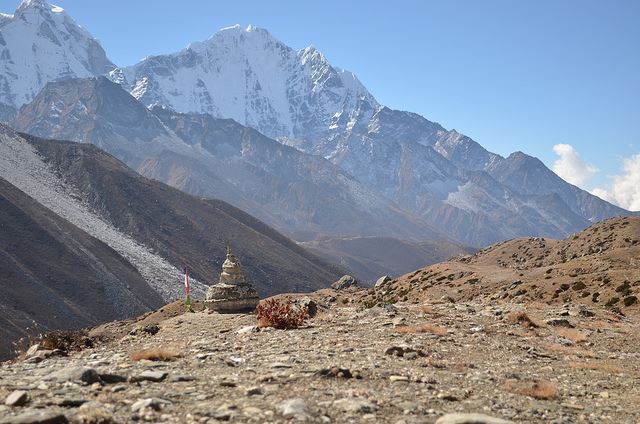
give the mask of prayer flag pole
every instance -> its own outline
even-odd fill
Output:
[[[185,275],[185,281],[186,301],[185,300],[186,307],[186,311],[189,312],[194,312],[191,303],[189,291],[189,285],[188,274],[189,270],[188,265],[185,265],[184,269]]]

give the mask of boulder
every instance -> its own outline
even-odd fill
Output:
[[[341,290],[346,289],[352,287],[359,287],[357,280],[353,277],[349,275],[345,275],[342,277],[337,281],[332,284],[331,287],[336,290]]]
[[[380,277],[376,282],[374,286],[374,288],[378,288],[393,280],[387,275],[384,276]]]
[[[82,382],[88,384],[92,384],[101,380],[96,370],[88,367],[77,366],[75,367],[67,367],[51,373],[44,377],[43,380],[47,381],[68,382]]]

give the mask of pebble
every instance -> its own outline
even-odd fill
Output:
[[[251,326],[245,326],[239,329],[236,333],[239,334],[245,334],[259,331],[258,327],[254,325],[249,325]]]
[[[303,399],[299,398],[292,398],[284,401],[279,404],[277,410],[285,417],[289,417],[303,415],[306,413],[307,408],[307,404]]]
[[[197,379],[193,376],[187,375],[171,375],[168,380],[170,382],[187,382],[196,380]]]
[[[29,396],[27,392],[23,390],[16,390],[8,395],[5,401],[5,405],[15,407],[23,406],[29,402]]]
[[[141,399],[134,403],[131,407],[131,412],[137,412],[142,410],[148,408],[155,410],[159,410],[165,405],[171,404],[171,402],[167,400],[159,398],[147,398],[145,399]]]
[[[365,399],[351,398],[343,398],[333,402],[333,406],[338,409],[345,412],[360,413],[370,413],[374,412],[378,408],[374,404]]]
[[[251,387],[246,390],[245,393],[248,396],[256,395],[260,395],[263,394],[263,391],[261,387],[257,386],[253,387]]]
[[[120,375],[108,373],[100,373],[99,376],[101,381],[108,384],[122,383],[127,381],[127,377]]]
[[[160,382],[164,380],[168,375],[168,373],[164,371],[144,371],[135,377],[135,381],[143,381]]]
[[[441,417],[437,420],[435,424],[514,424],[513,422],[497,418],[482,414],[472,413],[454,413],[450,414],[447,414]]]

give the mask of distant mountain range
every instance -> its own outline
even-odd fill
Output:
[[[25,0],[13,16],[5,15],[0,22],[0,56],[9,58],[0,73],[0,99],[5,121],[20,131],[46,137],[94,143],[114,155],[139,172],[196,195],[223,199],[272,225],[299,242],[304,242],[349,267],[371,262],[364,252],[372,252],[385,240],[398,251],[388,257],[424,252],[422,242],[439,240],[459,247],[448,253],[519,236],[539,235],[559,238],[587,227],[592,222],[629,212],[604,201],[562,180],[537,159],[518,152],[504,158],[488,151],[470,138],[413,113],[390,109],[378,103],[352,73],[333,66],[313,46],[296,52],[263,29],[232,27],[221,30],[206,41],[193,43],[178,53],[149,57],[130,67],[114,67],[95,40],[59,8],[40,0]],[[398,273],[397,261],[383,258],[376,270]],[[426,263],[443,259],[438,255],[422,255]],[[25,52],[24,45],[33,45],[26,58],[14,59]],[[344,237],[361,240],[357,243],[342,243]]]

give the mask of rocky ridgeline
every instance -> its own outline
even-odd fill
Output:
[[[468,303],[380,304],[367,308],[360,302],[364,290],[344,279],[337,289],[326,289],[308,296],[292,295],[281,297],[317,307],[308,309],[315,314],[302,327],[288,331],[257,327],[253,314],[220,314],[204,310],[198,302],[195,313],[165,314],[170,309],[181,310],[179,303],[132,322],[111,323],[100,328],[102,342],[79,352],[70,353],[34,347],[19,359],[0,365],[1,423],[223,422],[400,423],[577,423],[635,423],[640,421],[640,351],[640,333],[637,320],[573,305],[532,307],[525,311],[519,305]]]
[[[516,239],[503,242],[485,248],[473,255],[463,256],[420,269],[400,277],[376,284],[374,289],[364,294],[363,302],[370,305],[380,302],[394,302],[399,301],[422,302],[434,299],[449,301],[480,301],[491,303],[502,301],[527,305],[533,302],[560,305],[567,303],[583,304],[587,308],[604,308],[614,313],[638,316],[640,309],[638,298],[640,287],[640,270],[638,266],[640,254],[640,217],[620,217],[605,220],[563,240],[556,240],[537,237]]]

